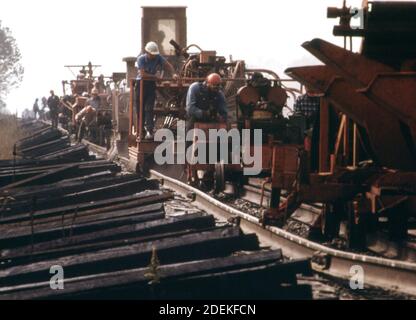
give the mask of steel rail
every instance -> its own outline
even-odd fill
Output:
[[[184,196],[192,193],[195,197],[194,203],[201,209],[206,211],[222,221],[237,216],[241,218],[240,223],[241,228],[247,233],[256,233],[262,245],[282,249],[285,256],[295,259],[311,258],[313,269],[318,273],[346,281],[353,279],[352,267],[357,266],[361,267],[364,272],[364,288],[375,287],[416,296],[416,263],[377,257],[356,253],[347,252],[331,248],[295,235],[280,228],[271,226],[263,227],[258,218],[234,208],[187,184],[163,174],[155,170],[150,170],[150,178],[158,179],[162,185]],[[319,208],[304,204],[301,208],[305,211],[318,212]],[[250,200],[256,199],[255,190],[245,190]],[[106,154],[105,150],[93,150],[100,154]],[[82,143],[93,144],[84,140]]]
[[[159,179],[162,185],[176,192],[185,196],[191,193],[194,197],[194,202],[198,207],[219,218],[227,220],[238,215],[241,219],[240,227],[246,232],[256,233],[263,245],[282,249],[285,256],[295,259],[311,258],[313,268],[316,272],[343,280],[354,280],[355,272],[353,267],[361,267],[364,273],[364,289],[369,286],[416,296],[416,263],[382,258],[336,250],[303,238],[273,226],[262,226],[259,219],[232,207],[216,199],[205,193],[182,182],[164,175],[154,170],[150,170],[150,178]]]

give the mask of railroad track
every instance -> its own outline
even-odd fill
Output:
[[[310,261],[306,259],[286,260],[278,247],[263,248],[256,234],[243,232],[237,222],[219,223],[211,213],[202,212],[190,206],[189,202],[160,187],[158,179],[147,179],[137,174],[126,174],[117,164],[91,154],[86,145],[71,143],[66,133],[39,122],[22,123],[29,136],[17,143],[16,152],[19,159],[0,161],[0,193],[2,200],[0,207],[0,299],[66,299],[77,298],[196,299],[254,299],[311,298],[310,286],[297,284],[297,274],[311,274]],[[50,267],[62,268],[64,278],[51,285],[54,274]],[[173,207],[188,206],[188,210],[173,214],[165,208]]]
[[[416,263],[389,259],[338,250],[311,241],[276,227],[270,226],[263,227],[257,218],[222,202],[199,190],[179,181],[166,176],[152,169],[149,176],[153,179],[157,179],[167,188],[185,196],[191,194],[194,198],[195,205],[225,220],[237,217],[241,220],[240,225],[244,231],[257,234],[261,243],[269,246],[282,248],[284,255],[297,259],[311,259],[314,270],[324,275],[348,281],[352,279],[354,267],[360,266],[364,272],[364,283],[368,286],[380,287],[385,290],[396,291],[414,296],[416,295]]]
[[[259,219],[249,214],[216,199],[205,193],[182,182],[167,176],[153,169],[150,173],[150,178],[158,180],[165,187],[185,197],[194,196],[193,205],[213,215],[224,222],[240,216],[240,226],[245,232],[257,234],[262,245],[281,249],[284,255],[293,259],[310,259],[314,270],[319,274],[343,281],[352,280],[351,267],[360,266],[364,272],[365,287],[375,291],[379,289],[416,296],[416,263],[390,259],[337,250],[306,239],[276,227],[268,226],[264,227],[259,223]],[[295,219],[305,223],[311,223],[316,217],[320,210],[319,205],[301,205],[301,212],[295,213]],[[258,186],[254,183],[245,187],[243,198],[254,203],[259,203],[260,195]],[[95,152],[99,154],[106,154],[106,150],[87,141],[83,141]],[[265,189],[264,198],[264,203],[268,202],[269,192]],[[128,159],[120,158],[121,162],[128,163]]]

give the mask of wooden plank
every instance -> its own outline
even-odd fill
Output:
[[[58,258],[69,255],[95,251],[102,249],[109,248],[142,242],[154,241],[170,237],[176,237],[215,228],[215,221],[212,216],[202,215],[184,215],[186,216],[180,217],[151,221],[130,226],[125,226],[98,231],[91,233],[74,236],[35,244],[23,247],[7,249],[2,255],[0,261],[4,261],[3,268],[26,263],[31,263],[47,259]]]
[[[140,192],[149,189],[158,189],[158,182],[154,180],[136,179],[136,180],[120,183],[113,184],[103,187],[88,190],[80,192],[76,192],[60,197],[39,200],[36,204],[36,211],[55,208],[69,205],[75,203],[83,203],[87,202],[107,199],[110,193],[112,197],[120,197],[130,195],[134,192]],[[26,202],[14,203],[8,203],[6,208],[8,209],[6,212],[2,213],[4,217],[11,216],[20,213],[27,213],[32,211],[32,204],[31,200]]]
[[[65,141],[67,142],[58,142],[54,144],[40,148],[35,149],[29,152],[22,153],[18,153],[18,155],[24,158],[34,158],[45,155],[45,154],[49,154],[63,150],[70,147],[70,145],[69,141]]]
[[[31,168],[35,167],[48,166],[61,165],[71,163],[74,161],[70,159],[66,159],[62,158],[63,159],[52,159],[48,160],[34,159],[16,159],[15,167],[16,169],[21,168]],[[13,170],[13,160],[0,160],[0,171],[3,170],[7,169],[11,171]],[[105,160],[97,160],[94,159],[90,161],[107,161]]]
[[[85,224],[90,223],[98,222],[106,220],[113,220],[119,218],[147,213],[163,211],[163,204],[159,203],[153,203],[146,205],[115,211],[91,215],[82,215],[73,213],[62,215],[59,220],[52,221],[47,223],[39,224],[35,224],[35,223],[27,225],[10,227],[10,225],[2,225],[0,231],[0,243],[2,239],[9,239],[9,237],[15,238],[13,237],[19,238],[23,235],[31,235],[32,227],[35,234],[35,240],[39,237],[48,237],[44,235],[57,230],[64,230],[73,227],[74,231],[79,227]]]
[[[82,179],[77,178],[71,181],[65,180],[60,181],[46,185],[39,185],[26,188],[24,190],[20,189],[15,189],[8,191],[17,201],[22,200],[29,199],[35,196],[39,199],[44,198],[49,198],[57,196],[63,196],[78,191],[78,192],[96,188],[105,186],[110,184],[131,181],[137,179],[139,175],[129,175],[115,176],[111,171],[107,170],[108,171],[100,171],[97,173],[92,174],[95,175],[99,174],[96,179],[88,180],[88,176],[82,176]],[[106,172],[106,176],[102,174]]]
[[[107,170],[87,175],[79,176],[72,178],[67,179],[50,184],[15,188],[12,190],[13,196],[16,200],[20,200],[31,197],[34,195],[40,197],[44,194],[50,192],[53,194],[54,191],[58,192],[63,191],[68,189],[65,188],[74,188],[77,186],[81,187],[86,184],[90,184],[111,178],[117,178],[114,172],[109,171],[111,170]]]
[[[54,145],[58,145],[65,146],[70,142],[68,136],[63,136],[61,138],[43,143],[42,144],[38,144],[34,146],[26,147],[28,148],[22,149],[20,148],[18,152],[20,154],[30,154],[35,151],[39,151],[40,150],[45,149]]]
[[[94,165],[92,164],[85,165],[80,163],[78,170],[74,172],[69,172],[65,175],[63,175],[61,180],[70,179],[74,177],[78,177],[84,175],[86,175],[106,170],[110,170],[113,172],[120,172],[121,168],[117,164],[113,163],[106,163],[98,164],[98,163]],[[43,167],[42,170],[36,170],[20,173],[13,174],[13,172],[7,175],[0,176],[0,187],[10,183],[19,181],[30,178],[34,176],[45,172],[50,170],[43,170]],[[57,166],[54,168],[61,168],[67,165],[72,165],[78,162],[73,163],[69,163],[65,165],[61,166]]]
[[[143,243],[135,244],[117,248],[100,250],[96,252],[68,256],[57,259],[43,261],[27,265],[17,266],[0,271],[0,279],[3,286],[20,284],[41,281],[49,281],[49,270],[52,265],[61,265],[65,270],[65,274],[67,278],[90,274],[102,273],[145,266],[149,263],[153,248],[157,248],[159,259],[165,263],[175,263],[222,256],[226,256],[238,250],[253,250],[258,249],[258,238],[254,235],[243,235],[238,227],[229,227],[229,228],[205,232]]]
[[[32,146],[38,145],[46,142],[54,140],[59,139],[62,137],[62,133],[57,130],[56,130],[50,129],[52,130],[46,130],[40,134],[36,134],[32,136],[27,138],[27,140],[19,142],[17,144],[18,149],[25,148]]]
[[[35,184],[36,183],[41,183],[49,180],[54,183],[53,179],[60,178],[64,173],[74,171],[78,169],[78,165],[67,165],[60,168],[55,169],[47,171],[47,172],[36,175],[36,176],[25,179],[0,187],[0,192],[22,186],[26,186]]]
[[[39,129],[28,136],[19,140],[18,143],[19,145],[31,140],[33,137],[37,136],[46,131],[53,131],[51,130],[52,128],[50,127],[44,127],[40,129]]]
[[[64,234],[68,234],[68,231],[72,229],[74,235],[98,231],[128,224],[138,223],[146,221],[150,221],[164,218],[165,216],[164,210],[159,212],[153,212],[119,218],[116,218],[79,224],[75,224],[71,229],[71,226],[66,226],[63,228],[56,228],[42,231],[34,230],[33,235],[31,231],[27,229],[23,230],[18,230],[14,233],[12,232],[2,233],[0,236],[0,244],[2,248],[9,248],[28,245],[33,241],[38,242],[62,238]]]
[[[75,158],[80,160],[83,158],[88,156],[88,148],[84,145],[76,145],[57,152],[52,153],[37,157],[39,159],[46,159],[44,160],[51,159],[61,158],[65,157],[70,158]]]
[[[0,224],[0,231],[17,228],[27,227],[32,225],[36,228],[55,223],[62,225],[62,216],[66,219],[71,219],[75,216],[77,220],[82,219],[99,219],[108,215],[115,214],[123,214],[125,211],[125,215],[133,209],[137,209],[142,207],[159,203],[159,204],[171,198],[170,194],[163,194],[158,196],[148,197],[127,203],[120,204],[111,208],[107,207],[100,208],[100,210],[95,210],[79,211],[79,210],[63,212],[57,215],[42,218],[36,217],[25,220],[18,223]]]
[[[87,162],[88,161],[73,162],[69,161],[63,161],[64,159],[58,160],[49,160],[45,161],[37,160],[28,160],[27,159],[28,163],[24,162],[20,165],[16,165],[16,167],[10,166],[0,167],[0,175],[13,173],[11,172],[15,171],[16,173],[20,172],[24,172],[37,170],[40,171],[44,171],[56,168],[61,167],[68,164],[78,164],[87,166],[88,165],[93,165],[108,164],[112,162],[105,160],[95,160]],[[25,160],[16,160],[17,162]]]
[[[0,288],[0,299],[22,299],[59,298],[74,297],[75,294],[83,293],[83,297],[90,297],[98,293],[106,293],[111,295],[114,299],[119,295],[113,293],[117,290],[119,292],[124,288],[125,292],[128,287],[133,287],[136,292],[135,298],[149,299],[151,296],[150,291],[149,278],[144,275],[149,272],[148,268],[136,268],[136,269],[77,277],[65,279],[65,290],[50,290],[49,282],[28,284],[24,287],[6,287]],[[256,267],[271,263],[279,262],[282,258],[281,250],[273,251],[262,251],[244,255],[223,257],[199,261],[188,262],[168,265],[163,265],[159,267],[161,283],[170,282],[180,283],[184,277],[203,275]]]
[[[197,213],[193,214],[189,214],[177,217],[170,217],[159,220],[143,222],[129,225],[125,225],[102,230],[91,233],[86,233],[78,235],[72,235],[69,239],[68,237],[54,240],[49,240],[42,242],[38,242],[26,247],[24,246],[13,248],[8,248],[7,252],[3,252],[1,256],[2,258],[15,256],[19,254],[29,254],[50,249],[65,247],[69,245],[74,245],[85,244],[97,241],[110,241],[120,239],[125,239],[134,236],[152,235],[166,231],[174,231],[183,228],[193,228],[198,229],[215,227],[215,220],[213,216],[202,213]]]
[[[153,294],[151,299],[178,299],[182,300],[191,299],[217,299],[221,300],[226,299],[239,300],[256,299],[267,300],[288,299],[299,298],[299,293],[304,298],[312,299],[311,289],[308,285],[306,292],[296,293],[290,292],[289,288],[297,288],[296,281],[296,275],[292,273],[285,273],[283,278],[295,280],[288,283],[280,278],[281,274],[282,263],[276,262],[272,262],[263,265],[222,272],[208,273],[203,275],[188,277],[175,281],[166,281],[159,287],[153,288]],[[132,290],[126,290],[126,296],[134,294]]]
[[[65,212],[73,212],[78,209],[78,213],[88,210],[90,214],[120,209],[142,204],[142,202],[135,202],[148,197],[157,196],[161,196],[160,201],[167,200],[173,197],[172,193],[164,192],[157,190],[145,190],[147,191],[140,192],[136,194],[120,197],[109,198],[99,201],[80,203],[38,211],[33,214],[35,219],[57,215],[60,215]],[[10,223],[14,223],[25,220],[31,219],[31,216],[29,212],[25,212],[20,214],[10,214],[1,218],[0,219],[0,224]]]

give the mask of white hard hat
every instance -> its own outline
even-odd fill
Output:
[[[157,55],[159,54],[159,50],[158,45],[154,42],[150,41],[152,42],[148,42],[145,47],[145,51],[153,55]]]

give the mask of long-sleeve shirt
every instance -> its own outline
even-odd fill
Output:
[[[227,105],[224,94],[220,91],[216,92],[210,92],[205,84],[199,82],[195,82],[189,87],[187,95],[186,104],[186,111],[188,116],[193,117],[199,120],[203,118],[203,111],[207,111],[213,108],[222,116],[225,121],[228,119]]]
[[[320,105],[320,98],[318,97],[311,97],[306,94],[305,95],[299,96],[296,101],[294,105],[294,111],[298,113],[300,113],[307,117],[312,117],[319,111]]]
[[[87,106],[89,105],[95,109],[96,110],[100,109],[101,104],[101,100],[99,96],[95,97],[94,99],[94,97],[89,99],[86,104]]]
[[[140,70],[144,70],[147,74],[155,75],[158,71],[162,70],[163,67],[166,62],[166,60],[163,56],[159,55],[158,55],[153,59],[149,59],[146,54],[144,54],[137,57],[137,65],[138,71],[137,80],[140,80],[141,78]]]
[[[60,101],[58,96],[54,95],[55,96],[50,96],[47,101],[48,106],[51,112],[55,113],[58,112],[59,103]]]

